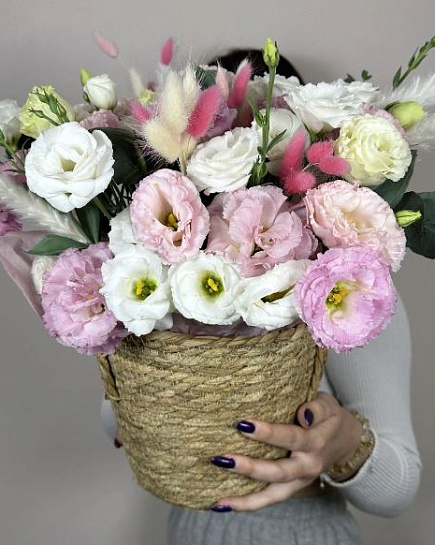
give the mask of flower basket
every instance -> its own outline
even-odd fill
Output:
[[[210,458],[228,452],[241,453],[254,457],[273,459],[285,457],[287,451],[247,439],[235,429],[236,421],[252,417],[278,423],[291,423],[297,408],[315,395],[321,378],[326,352],[315,345],[305,325],[301,325],[289,329],[267,333],[257,337],[222,337],[200,336],[169,332],[154,332],[145,337],[128,337],[113,356],[100,355],[98,359],[107,397],[111,400],[126,454],[139,485],[166,502],[196,509],[207,509],[220,498],[229,495],[241,495],[260,490],[268,484],[216,468],[210,462]]]

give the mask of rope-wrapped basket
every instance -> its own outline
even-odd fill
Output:
[[[245,438],[234,426],[239,420],[252,418],[278,423],[292,423],[297,407],[316,396],[327,352],[315,346],[305,324],[255,337],[223,337],[199,336],[170,332],[154,332],[144,337],[127,337],[113,356],[100,355],[98,359],[107,397],[111,400],[126,454],[139,485],[166,502],[197,509],[208,509],[220,498],[231,495],[242,495],[261,490],[268,484],[217,468],[209,462],[211,457],[228,453],[238,453],[259,458],[277,459],[287,456],[287,451]]]

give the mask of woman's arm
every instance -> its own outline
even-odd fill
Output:
[[[337,398],[347,410],[355,410],[369,419],[376,441],[374,450],[370,457],[353,478],[343,483],[334,483],[331,479],[325,478],[329,483],[338,488],[352,504],[364,511],[383,516],[394,516],[400,514],[412,501],[417,491],[419,483],[421,464],[411,423],[410,403],[411,345],[408,321],[402,301],[399,299],[397,312],[391,323],[383,333],[363,349],[356,349],[345,355],[329,354],[327,364],[327,374],[333,386]]]

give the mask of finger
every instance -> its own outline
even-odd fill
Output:
[[[288,424],[273,424],[258,420],[242,420],[236,424],[236,428],[248,438],[292,451],[306,451],[310,450],[308,432],[299,426]]]
[[[262,491],[239,497],[233,497],[221,498],[217,503],[215,507],[221,507],[225,506],[235,511],[253,511],[270,506],[285,500],[290,497],[299,490],[307,486],[311,482],[304,479],[298,479],[298,480],[286,483],[275,483],[268,486]]]
[[[219,467],[229,469],[242,475],[248,476],[257,480],[271,483],[282,482],[288,482],[304,476],[304,465],[300,458],[293,459],[289,458],[274,460],[257,459],[241,455],[228,454],[223,457],[216,457],[212,459],[212,463]]]
[[[337,414],[340,407],[337,400],[331,395],[324,393],[319,393],[317,397],[312,401],[302,404],[297,411],[297,418],[300,425],[304,428],[309,428],[318,425],[327,420],[336,414]]]

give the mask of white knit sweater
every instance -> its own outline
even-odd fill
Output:
[[[345,355],[340,355],[330,352],[326,364],[326,370],[320,389],[334,395],[346,409],[356,411],[368,418],[375,434],[376,442],[373,453],[354,478],[343,483],[336,483],[324,475],[325,479],[333,486],[339,489],[349,502],[363,511],[382,516],[394,516],[400,514],[412,501],[418,488],[421,467],[421,463],[412,427],[410,411],[410,391],[411,347],[409,327],[403,303],[399,300],[397,312],[388,328],[376,339],[362,349],[356,349]],[[110,437],[114,438],[116,427],[109,400],[103,400],[101,411],[104,426]]]

